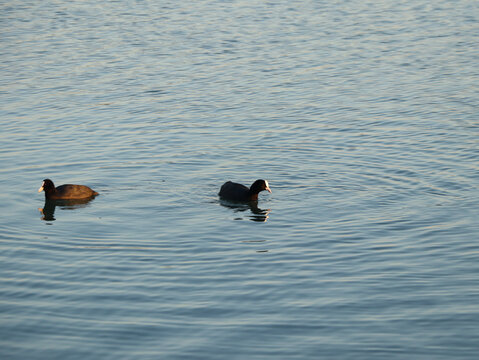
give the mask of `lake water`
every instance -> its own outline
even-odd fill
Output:
[[[1,46],[0,85],[0,181],[1,191],[0,252],[0,358],[6,359],[476,359],[479,352],[479,100],[478,2],[474,1],[257,1],[59,1],[13,1],[0,5]],[[47,176],[57,184],[87,184],[101,194],[91,202],[46,207],[37,190]],[[273,194],[261,193],[257,207],[219,202],[217,191],[227,179],[249,185],[258,178],[268,179]]]

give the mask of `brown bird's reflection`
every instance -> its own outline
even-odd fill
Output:
[[[244,212],[250,210],[252,214],[248,216],[251,221],[260,222],[266,222],[269,217],[269,212],[270,214],[271,209],[260,209],[258,206],[258,202],[254,201],[246,203],[239,203],[231,202],[224,200],[220,200],[220,205],[234,210],[234,212]]]
[[[72,210],[88,206],[88,203],[95,198],[85,198],[83,199],[79,199],[57,200],[46,200],[43,208],[38,209],[42,214],[41,219],[45,221],[54,221],[56,220],[54,216],[55,210],[58,205],[62,210]]]

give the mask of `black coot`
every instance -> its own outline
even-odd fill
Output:
[[[37,192],[45,191],[45,197],[47,200],[74,199],[83,199],[93,197],[99,194],[87,186],[81,185],[77,185],[67,184],[55,187],[53,182],[49,179],[44,179],[42,185]]]
[[[258,193],[265,190],[271,193],[268,182],[265,180],[259,179],[252,184],[250,188],[241,184],[235,183],[229,181],[223,184],[218,195],[222,198],[226,200],[242,202],[257,201],[258,197]]]

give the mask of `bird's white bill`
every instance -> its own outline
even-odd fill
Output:
[[[272,193],[271,189],[269,188],[269,184],[267,180],[265,180],[266,190],[270,193]]]
[[[38,192],[42,192],[44,189],[44,183],[42,183],[42,185],[38,190]]]

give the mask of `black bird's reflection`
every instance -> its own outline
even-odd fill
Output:
[[[94,199],[92,198],[86,198],[82,199],[78,199],[58,200],[45,200],[44,208],[38,208],[42,215],[41,219],[45,221],[52,221],[56,220],[54,216],[55,210],[58,205],[62,210],[72,210],[88,206],[88,203]]]
[[[259,209],[257,201],[253,201],[245,203],[239,203],[227,201],[221,199],[220,204],[225,207],[232,209],[236,212],[244,212],[250,210],[252,214],[249,217],[251,221],[260,222],[266,222],[269,217],[269,213],[272,209]]]

